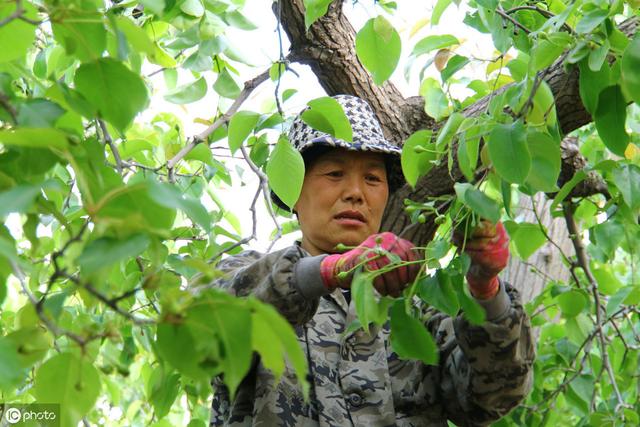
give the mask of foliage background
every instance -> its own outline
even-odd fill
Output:
[[[274,212],[268,201],[267,179],[283,200],[296,200],[303,174],[300,158],[280,135],[297,108],[295,94],[310,89],[294,77],[296,56],[285,53],[282,42],[272,64],[258,69],[238,31],[252,31],[256,25],[245,17],[244,0],[44,1],[1,1],[0,11],[0,216],[6,219],[0,233],[0,397],[3,402],[60,402],[63,425],[207,425],[211,393],[209,378],[222,372],[232,390],[244,376],[255,350],[275,373],[283,373],[285,354],[302,379],[306,367],[292,329],[271,308],[251,299],[239,300],[211,288],[221,256],[236,253],[256,238],[258,207],[264,205],[277,236],[297,228],[288,212]],[[640,38],[616,29],[619,24],[638,21],[636,1],[549,1],[483,0],[460,2],[440,0],[399,33],[394,27],[395,1],[362,2],[370,15],[356,31],[355,52],[375,84],[385,87],[392,73],[405,74],[411,95],[422,95],[421,109],[438,124],[403,137],[403,173],[417,190],[429,172],[442,167],[462,182],[438,197],[413,197],[403,204],[413,227],[432,224],[438,229],[426,248],[423,274],[399,301],[375,297],[366,274],[353,284],[361,325],[388,320],[390,305],[392,327],[413,328],[418,322],[403,302],[416,297],[450,314],[463,310],[474,322],[483,318],[463,286],[465,259],[456,255],[448,241],[451,229],[479,216],[506,221],[514,253],[525,262],[538,248],[552,240],[544,223],[523,221],[516,203],[525,195],[548,194],[551,215],[564,218],[574,249],[557,257],[567,272],[567,281],[549,280],[527,308],[539,333],[534,389],[525,403],[497,425],[638,425],[640,288],[636,266],[639,245],[640,177],[638,135],[640,124]],[[543,80],[555,63],[580,72],[578,88],[582,103],[595,122],[572,133],[585,164],[568,177],[562,177],[564,126],[559,98]],[[469,52],[461,35],[432,31],[447,8],[464,7],[465,25],[490,37],[496,51],[482,59]],[[258,178],[245,225],[223,204],[218,191],[252,173]],[[327,99],[311,102],[316,126],[346,138],[350,130],[338,126],[344,113]],[[181,107],[203,100],[207,93],[215,95],[204,117],[189,117],[202,126],[196,135],[191,124],[150,101],[159,97]],[[437,357],[427,333],[406,341],[397,333],[393,344],[399,354],[433,363]],[[334,18],[328,0],[304,0],[306,27]],[[273,96],[246,102],[256,88],[271,80]],[[600,185],[579,196],[574,190],[594,178]],[[468,68],[484,68],[484,78],[474,78]],[[285,37],[278,27],[272,37]]]

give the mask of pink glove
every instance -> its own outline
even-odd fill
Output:
[[[391,263],[387,256],[379,254],[370,249],[379,248],[396,255],[403,261],[415,261],[419,259],[412,243],[389,232],[385,232],[370,236],[357,247],[342,254],[335,254],[325,257],[321,263],[321,277],[326,287],[332,291],[338,287],[349,290],[353,276],[353,269],[358,265],[369,259],[363,266],[369,271],[375,271],[383,268]],[[382,295],[399,296],[406,285],[414,280],[420,270],[419,263],[399,267],[379,275],[374,280],[374,287]],[[343,272],[348,273],[345,277],[338,277]]]
[[[499,289],[498,273],[506,267],[509,256],[509,238],[503,225],[500,221],[495,225],[484,219],[477,227],[472,230],[471,235],[464,243],[464,251],[471,257],[471,265],[466,277],[468,281],[470,290],[473,296],[479,299],[489,299],[496,295]],[[462,247],[464,239],[460,234],[454,233],[454,242],[457,246]]]

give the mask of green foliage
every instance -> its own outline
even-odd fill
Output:
[[[395,69],[399,60],[401,51],[401,42],[399,34],[387,20],[382,16],[370,19],[358,33],[356,37],[356,52],[358,57],[361,62],[371,73],[374,81],[377,85],[382,85],[391,75]]]
[[[267,164],[266,171],[271,187],[278,197],[288,206],[292,208],[298,199],[301,191],[305,173],[304,162],[300,153],[294,149],[286,138],[280,138]]]
[[[432,131],[424,130],[420,130],[411,135],[403,144],[401,159],[401,164],[404,176],[407,182],[414,188],[419,177],[426,174],[434,165],[439,156],[437,154],[435,145],[431,140]]]
[[[301,118],[308,125],[315,129],[333,136],[337,138],[351,143],[353,139],[353,132],[349,121],[341,105],[335,99],[328,97],[321,97],[308,102],[309,108],[302,113]]]

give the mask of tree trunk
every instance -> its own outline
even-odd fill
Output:
[[[572,252],[572,244],[569,238],[566,225],[563,217],[551,217],[549,207],[551,200],[547,199],[544,194],[539,193],[532,198],[524,196],[520,200],[519,205],[514,214],[519,221],[531,223],[538,223],[535,210],[540,221],[546,228],[549,240],[527,260],[523,261],[513,255],[501,277],[516,287],[521,293],[525,303],[530,301],[542,292],[546,284],[552,281],[567,281],[569,277],[569,268],[564,262],[563,253],[569,256]],[[554,243],[560,247],[562,251],[556,247]]]

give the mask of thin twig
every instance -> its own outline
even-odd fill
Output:
[[[201,133],[191,138],[188,144],[184,147],[172,158],[168,160],[166,166],[171,177],[177,163],[181,160],[199,144],[207,140],[207,138],[221,126],[228,123],[232,115],[236,112],[257,86],[258,86],[269,78],[269,71],[268,69],[245,83],[241,92],[228,110],[211,125]]]
[[[50,332],[56,336],[66,336],[74,341],[83,348],[91,340],[98,337],[94,337],[84,338],[70,331],[59,327],[48,318],[43,311],[42,307],[38,307],[38,302],[33,294],[29,290],[25,282],[25,276],[20,267],[14,260],[9,259],[9,262],[13,271],[14,275],[18,280],[24,293],[30,302],[35,308],[36,313],[38,317]]]
[[[498,15],[499,15],[512,23],[517,27],[523,30],[525,33],[530,34],[531,32],[528,28],[509,15],[500,7],[499,7],[495,10]]]
[[[270,200],[270,191],[268,185],[268,178],[264,172],[252,161],[244,146],[240,146],[240,150],[245,160],[251,169],[259,178],[259,185],[262,190],[264,199],[265,199],[268,211],[276,227],[276,233],[267,250],[269,252],[275,243],[282,235],[282,228],[277,219],[277,217],[272,207]]]
[[[518,6],[505,11],[505,13],[509,15],[518,11],[523,10],[528,10],[535,11],[549,19],[555,17],[556,15],[549,11],[536,6]],[[562,26],[567,32],[571,34],[575,34],[572,28],[565,22]]]
[[[589,262],[578,228],[573,215],[573,206],[571,202],[563,202],[563,211],[568,230],[574,247],[578,264],[583,270],[590,284],[591,291],[593,295],[595,303],[596,327],[601,349],[602,362],[606,369],[612,386],[619,404],[616,407],[616,412],[622,407],[626,407],[631,408],[631,406],[625,402],[621,394],[608,356],[606,340],[603,330],[602,313],[604,312],[604,308],[600,299],[597,283],[590,269]]]
[[[98,122],[103,134],[104,141],[109,147],[114,157],[116,163],[116,167],[119,174],[122,174],[123,168],[123,163],[121,157],[117,148],[107,128],[106,124],[103,119],[98,119]]]
[[[23,7],[22,0],[16,0],[16,8],[14,12],[5,18],[0,21],[0,27],[6,25],[12,21],[18,19],[33,25],[37,25],[41,24],[41,21],[32,20],[24,16],[26,11]]]

